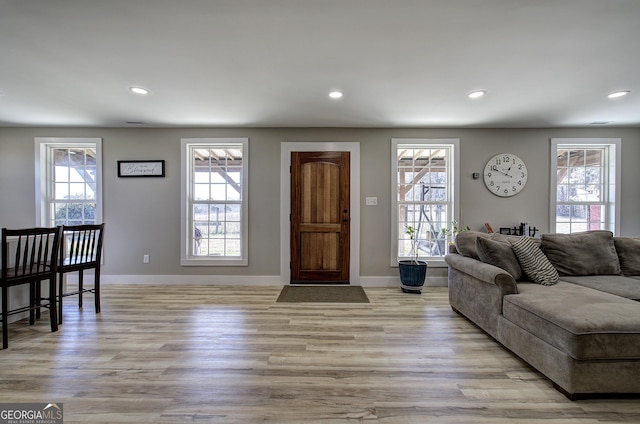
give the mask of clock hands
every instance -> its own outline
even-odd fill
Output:
[[[512,176],[508,174],[509,173],[503,171],[496,168],[495,171],[496,171],[510,178],[512,178]],[[510,171],[510,167],[509,169],[506,170],[509,171]]]

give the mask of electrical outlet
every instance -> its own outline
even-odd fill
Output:
[[[148,254],[144,254],[146,255],[143,255],[143,263],[148,264],[150,260],[150,258]]]

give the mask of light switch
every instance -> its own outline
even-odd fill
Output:
[[[366,197],[365,200],[365,204],[368,205],[376,205],[378,204],[378,200],[377,197]]]

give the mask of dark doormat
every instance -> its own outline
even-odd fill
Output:
[[[276,302],[311,303],[369,303],[369,299],[361,286],[284,286]]]

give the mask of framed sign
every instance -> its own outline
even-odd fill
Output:
[[[136,161],[132,160],[117,160],[118,172],[118,177],[165,177],[165,160],[140,160]]]

